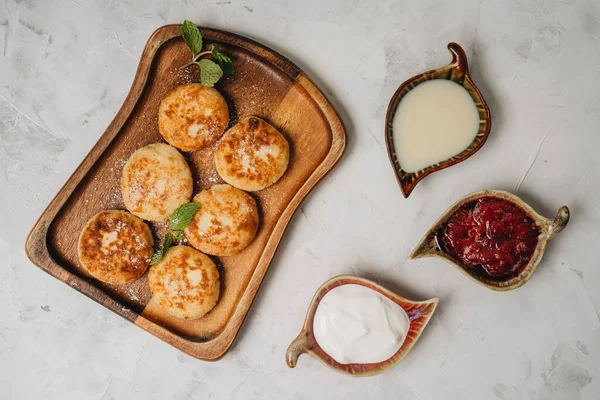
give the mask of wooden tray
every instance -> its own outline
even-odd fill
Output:
[[[124,209],[118,183],[124,163],[135,150],[148,144],[162,140],[157,127],[157,111],[161,100],[177,85],[199,80],[196,67],[180,70],[191,56],[180,35],[180,25],[167,25],[152,34],[143,52],[132,87],[121,109],[100,139],[44,212],[33,228],[26,242],[26,252],[32,262],[56,278],[158,337],[194,357],[206,360],[215,360],[221,357],[231,345],[249,309],[289,221],[303,199],[339,160],[345,148],[345,132],[339,117],[320,90],[298,67],[274,51],[249,39],[230,33],[201,27],[206,49],[213,42],[218,42],[224,52],[232,56],[236,67],[236,75],[223,78],[217,86],[229,103],[232,124],[245,116],[256,115],[276,126],[289,140],[292,152],[290,167],[280,181],[271,187],[254,194],[262,214],[256,239],[236,256],[215,258],[223,275],[220,301],[210,313],[197,321],[184,321],[167,316],[154,305],[145,275],[134,283],[123,285],[109,285],[90,278],[79,265],[76,251],[78,236],[87,220],[101,210]],[[194,173],[194,193],[222,181],[214,169],[213,148],[184,154]],[[150,223],[157,243],[161,242],[165,227],[164,223]]]

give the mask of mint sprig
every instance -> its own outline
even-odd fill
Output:
[[[211,52],[214,58],[217,62],[223,71],[227,75],[232,75],[235,71],[233,62],[229,56],[224,53],[220,53],[220,48],[218,44],[212,44]]]
[[[154,254],[150,262],[150,265],[158,264],[163,259],[174,240],[183,240],[184,236],[183,231],[189,224],[192,220],[194,215],[200,207],[200,204],[192,202],[183,205],[177,208],[169,218],[169,227],[164,237],[162,245]]]
[[[159,263],[166,254],[168,250],[171,246],[173,239],[171,232],[167,232],[164,237],[163,242],[160,248],[154,254],[150,262],[150,265],[154,265]]]
[[[202,52],[202,36],[197,26],[191,21],[185,20],[181,28],[181,34],[188,48],[192,54],[192,61],[181,67],[183,69],[195,63],[200,68],[201,80],[200,84],[210,87],[214,86],[224,74],[231,75],[234,73],[235,69],[233,62],[227,54],[220,52],[220,47],[216,44],[212,44],[211,50]],[[215,61],[204,59],[200,60],[200,58],[210,54]]]
[[[186,44],[188,48],[189,48],[193,55],[200,53],[202,49],[202,37],[200,32],[197,26],[192,22],[188,20],[185,20],[181,28],[181,33]]]
[[[173,213],[169,219],[169,230],[174,231],[181,231],[187,227],[192,220],[195,213],[200,207],[199,203],[192,202],[190,203],[184,204],[176,209]]]
[[[207,59],[203,59],[196,63],[200,67],[201,73],[201,79],[200,83],[205,86],[213,87],[216,82],[223,76],[223,71],[219,65],[212,61]]]

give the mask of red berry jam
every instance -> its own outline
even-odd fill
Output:
[[[512,202],[498,197],[486,196],[466,203],[456,210],[437,232],[436,239],[440,248],[461,264],[476,273],[498,281],[511,279],[519,274],[529,262],[536,248],[540,231],[535,222],[524,210]]]

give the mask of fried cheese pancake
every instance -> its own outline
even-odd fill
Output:
[[[178,86],[161,101],[158,114],[158,124],[160,133],[167,142],[183,151],[189,152],[194,151],[212,144],[223,134],[229,122],[229,112],[227,104],[224,98],[216,89],[204,86],[198,83]]]
[[[260,118],[250,117],[241,121],[226,132],[219,142],[214,158],[217,171],[223,180],[233,186],[246,191],[257,191],[265,188],[277,182],[285,172],[288,166],[290,153],[288,141],[275,128]]]
[[[219,298],[220,288],[220,276],[215,264],[209,257],[190,247],[181,245],[169,248],[161,262],[151,267],[148,277],[150,288],[154,297],[158,299],[158,305],[170,315],[181,319],[197,319],[203,316],[215,306]]]
[[[120,184],[121,192],[126,208],[132,213],[141,218],[151,221],[166,221],[177,207],[190,201],[193,188],[192,174],[184,157],[172,146],[162,143],[155,143],[139,149],[133,153],[123,168]]]
[[[248,194],[227,184],[219,184],[202,191],[194,197],[193,201],[200,204],[200,208],[195,214],[191,222],[184,231],[189,243],[197,249],[208,254],[220,256],[229,256],[237,253],[246,247],[254,238],[258,229],[259,217],[256,201]]]
[[[119,284],[133,281],[140,277],[146,270],[153,254],[153,238],[150,230],[144,221],[126,211],[118,210],[100,212],[90,219],[80,234],[78,245],[78,254],[81,265],[95,278],[101,281],[113,284]]]

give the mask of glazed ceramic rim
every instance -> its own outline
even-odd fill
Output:
[[[408,198],[418,183],[424,178],[430,174],[457,164],[471,157],[484,145],[489,135],[492,123],[490,110],[480,91],[474,83],[469,74],[467,57],[461,46],[451,41],[447,46],[453,57],[452,62],[442,67],[424,72],[410,78],[402,83],[391,98],[386,114],[385,133],[385,138],[388,157],[392,166],[398,184],[404,197]],[[464,87],[477,105],[480,120],[479,129],[474,139],[468,147],[458,154],[448,159],[422,169],[416,172],[405,172],[398,161],[393,139],[393,120],[399,104],[403,97],[420,84],[434,79],[443,79],[450,80]],[[470,86],[474,94],[466,86]],[[456,81],[451,77],[456,76]],[[409,89],[409,85],[415,85]],[[420,82],[414,84],[415,80]]]
[[[286,361],[289,367],[294,368],[299,355],[306,353],[334,371],[350,376],[356,377],[377,375],[386,371],[395,365],[406,356],[415,344],[434,313],[439,302],[438,297],[423,301],[412,301],[400,296],[380,285],[367,279],[351,275],[339,275],[328,280],[318,288],[309,305],[301,331],[294,341],[290,345],[286,353]],[[314,317],[318,306],[323,297],[332,289],[347,284],[355,284],[369,288],[385,296],[404,309],[408,313],[410,323],[408,332],[401,346],[393,356],[383,361],[376,363],[364,363],[342,364],[336,361],[322,349],[316,340],[313,330]],[[412,305],[413,308],[407,309],[407,305]],[[412,311],[417,309],[422,311]]]
[[[570,214],[569,210],[565,205],[560,208],[556,217],[552,219],[541,216],[529,205],[517,196],[509,192],[501,190],[488,190],[475,191],[463,197],[450,206],[435,222],[415,247],[410,255],[411,259],[430,257],[436,257],[445,260],[473,281],[483,286],[496,291],[507,291],[516,289],[522,286],[531,278],[538,266],[543,256],[547,243],[567,225]],[[436,242],[436,251],[430,251],[426,249],[435,239],[435,233],[439,227],[451,217],[457,209],[466,203],[484,197],[494,197],[509,201],[521,208],[532,218],[540,230],[536,247],[526,267],[516,276],[508,280],[502,281],[487,279],[476,274],[440,249]]]

